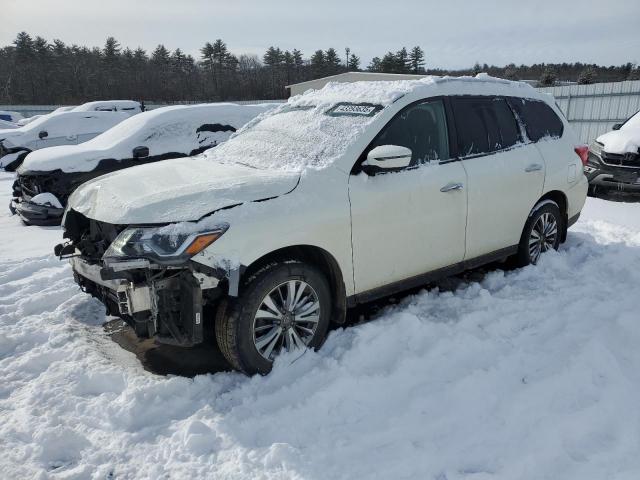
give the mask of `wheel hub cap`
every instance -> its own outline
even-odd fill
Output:
[[[320,304],[315,290],[307,283],[301,280],[290,280],[275,287],[262,300],[254,316],[253,325],[253,337],[254,345],[262,357],[270,361],[283,349],[288,351],[308,346],[315,334],[320,317]]]
[[[529,242],[529,249],[530,263],[536,264],[541,254],[556,247],[558,231],[558,225],[555,216],[550,213],[543,213],[535,223],[531,231]]]

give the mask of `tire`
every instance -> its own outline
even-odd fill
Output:
[[[518,267],[523,267],[537,262],[541,254],[552,248],[557,251],[561,242],[562,234],[564,227],[564,221],[558,205],[554,201],[546,200],[539,203],[534,207],[525,224],[518,248],[518,252],[516,256],[516,263]],[[537,245],[535,248],[533,242],[537,239]]]
[[[316,268],[298,261],[292,260],[266,266],[248,279],[241,288],[240,295],[236,298],[229,297],[221,302],[216,315],[215,324],[216,340],[221,351],[232,367],[249,375],[270,373],[274,359],[280,351],[304,346],[315,349],[320,347],[325,339],[330,321],[332,301],[329,285],[324,275]],[[294,302],[293,308],[288,309],[290,297]],[[271,307],[279,307],[278,311]]]

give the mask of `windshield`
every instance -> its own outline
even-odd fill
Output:
[[[621,128],[623,130],[640,130],[640,111],[639,111],[626,121]]]
[[[246,126],[226,143],[206,153],[207,158],[226,163],[233,162],[260,169],[276,169],[292,171],[300,171],[307,167],[322,168],[329,165],[342,155],[346,150],[375,118],[384,107],[380,105],[341,102],[333,105],[286,105],[274,111],[261,116]]]

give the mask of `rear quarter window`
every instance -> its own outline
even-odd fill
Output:
[[[562,136],[564,128],[562,121],[551,107],[543,101],[538,100],[515,98],[510,98],[509,101],[512,107],[516,112],[525,129],[527,136],[532,142],[536,142],[543,138],[547,137],[558,138]]]

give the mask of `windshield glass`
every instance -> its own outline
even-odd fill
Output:
[[[226,163],[233,162],[261,169],[276,169],[292,171],[300,171],[307,167],[322,168],[331,164],[343,153],[378,115],[383,108],[381,105],[342,102],[331,105],[286,105],[272,112],[260,116],[242,129],[229,141],[206,153],[207,158]]]
[[[635,114],[628,120],[624,124],[621,128],[623,130],[640,130],[640,111]]]

